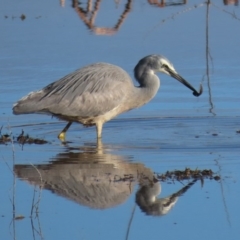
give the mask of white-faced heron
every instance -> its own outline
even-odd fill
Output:
[[[149,55],[140,60],[134,69],[134,75],[139,84],[136,88],[129,75],[121,67],[106,63],[97,63],[83,67],[57,81],[50,84],[38,91],[32,92],[18,101],[13,107],[13,114],[19,114],[40,113],[49,114],[68,122],[66,126],[58,136],[61,140],[65,138],[65,133],[73,122],[77,122],[81,123],[85,126],[91,126],[95,125],[97,130],[97,138],[101,138],[103,124],[122,113],[141,106],[150,101],[156,94],[160,86],[160,80],[156,74],[157,72],[161,72],[171,76],[179,81],[193,91],[193,96],[200,96],[202,93],[202,84],[198,92],[185,80],[178,74],[168,59],[161,55]]]

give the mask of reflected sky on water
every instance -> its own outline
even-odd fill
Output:
[[[0,120],[1,134],[11,134],[16,137],[23,131],[31,136],[48,140],[48,144],[40,145],[0,144],[0,191],[2,202],[0,209],[0,239],[178,239],[237,239],[240,233],[238,201],[240,196],[239,187],[239,148],[240,86],[239,75],[240,37],[239,33],[240,15],[238,1],[212,1],[207,4],[203,1],[84,1],[80,3],[76,1],[26,1],[17,1],[0,2],[1,31],[0,60]],[[67,143],[63,144],[55,137],[66,123],[45,115],[26,115],[14,116],[11,109],[14,102],[31,91],[39,89],[81,67],[94,62],[108,62],[120,66],[133,77],[133,69],[140,58],[153,53],[163,54],[171,61],[178,72],[197,89],[201,81],[204,89],[203,96],[195,98],[190,91],[176,81],[165,75],[160,75],[161,87],[155,98],[145,106],[122,115],[105,124],[101,149],[96,148],[95,129],[73,124],[67,134]],[[211,179],[167,182],[154,181],[154,175],[176,170],[183,170],[187,167],[194,169],[210,169],[222,178],[217,181]],[[12,220],[23,215],[23,220]]]

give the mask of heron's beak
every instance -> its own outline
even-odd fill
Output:
[[[197,97],[201,95],[203,91],[202,84],[200,84],[199,92],[194,89],[191,84],[190,84],[184,79],[176,72],[172,70],[169,68],[166,69],[166,70],[169,74],[172,77],[176,79],[184,85],[193,91],[193,95]]]

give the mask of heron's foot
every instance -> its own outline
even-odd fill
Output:
[[[66,136],[66,132],[61,132],[58,136],[58,137],[61,141],[65,141]]]
[[[61,141],[65,141],[66,135],[67,130],[68,130],[72,123],[73,122],[68,122],[68,123],[58,136],[58,137]]]

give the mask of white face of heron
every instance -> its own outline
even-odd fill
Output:
[[[160,60],[161,66],[159,70],[159,72],[166,73],[164,74],[170,75],[169,71],[167,70],[170,70],[172,72],[177,73],[174,67],[170,62],[163,58],[161,59]]]
[[[149,55],[140,60],[134,69],[135,78],[138,79],[145,75],[142,74],[147,71],[148,73],[155,74],[158,72],[161,72],[166,74],[175,78],[179,78],[178,74],[174,68],[172,64],[168,59],[161,55]]]

